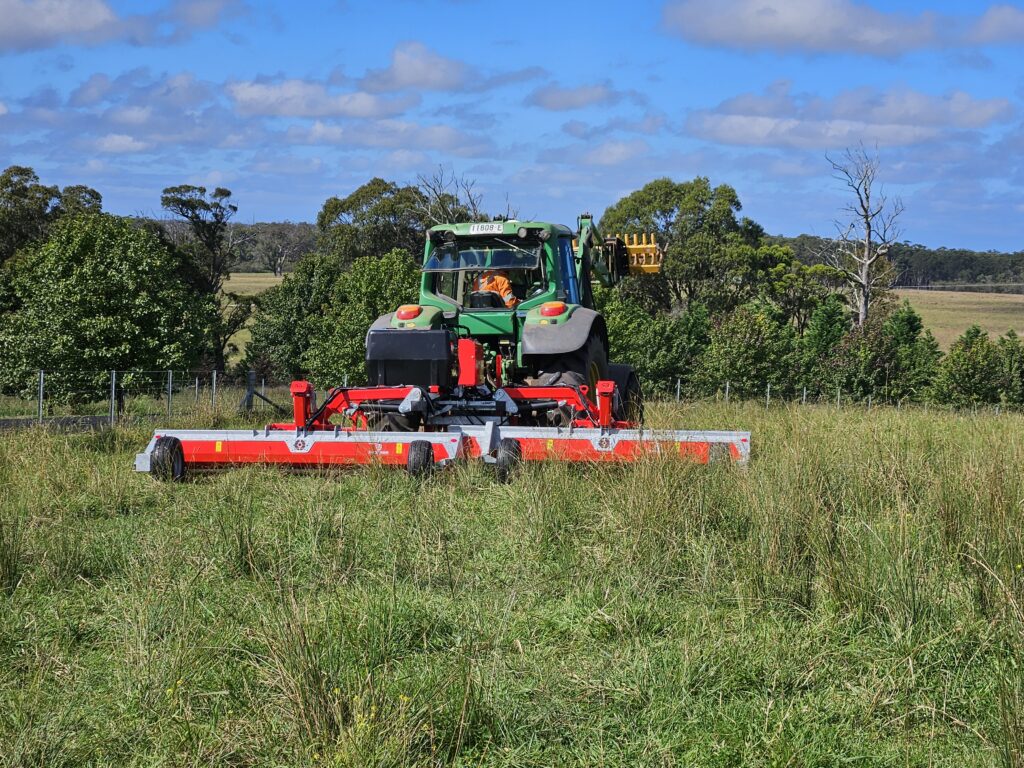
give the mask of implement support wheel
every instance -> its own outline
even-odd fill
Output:
[[[507,483],[511,481],[520,469],[523,461],[521,444],[516,440],[511,438],[504,438],[499,441],[496,453],[496,478],[499,483]]]
[[[407,461],[407,467],[409,474],[415,477],[424,477],[430,474],[434,467],[434,461],[433,446],[431,442],[422,440],[417,440],[409,443]]]
[[[183,449],[180,441],[177,437],[169,436],[164,436],[157,439],[150,458],[150,474],[155,478],[162,481],[181,481],[185,475],[185,465]]]

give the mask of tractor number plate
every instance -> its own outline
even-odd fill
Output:
[[[489,223],[481,223],[471,224],[470,229],[470,234],[476,235],[503,234],[503,222],[491,222]]]

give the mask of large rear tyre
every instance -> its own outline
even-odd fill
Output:
[[[434,460],[433,447],[431,442],[423,440],[411,441],[408,446],[407,469],[410,475],[414,477],[426,477],[434,470]]]
[[[178,482],[184,479],[186,470],[185,465],[183,449],[181,442],[177,437],[169,436],[163,436],[157,439],[150,457],[150,473],[156,480]]]
[[[616,420],[630,422],[639,426],[643,426],[644,414],[643,396],[639,380],[631,366],[620,364],[609,364],[609,376],[616,385],[616,395],[613,405],[613,415]]]
[[[597,381],[609,379],[609,367],[605,345],[598,335],[592,334],[585,345],[578,350],[553,359],[545,368],[542,378],[545,384],[551,385],[564,384],[575,386],[581,381],[589,387],[589,398],[596,398]],[[566,375],[575,374],[576,378]]]
[[[496,478],[498,482],[503,484],[511,482],[522,466],[523,457],[521,445],[516,439],[504,438],[499,441],[496,453]]]

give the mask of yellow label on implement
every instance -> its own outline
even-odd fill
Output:
[[[554,441],[553,439],[548,439],[546,444],[546,448],[549,452],[553,449]]]
[[[222,441],[216,441],[215,444],[215,452],[219,452],[218,453],[222,452]]]
[[[395,447],[395,451],[396,455],[398,455],[402,454],[403,450],[403,444],[401,443],[396,443]]]

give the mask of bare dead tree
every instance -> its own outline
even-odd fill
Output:
[[[861,144],[858,148],[846,150],[841,158],[826,157],[832,166],[835,178],[840,181],[852,192],[853,200],[842,209],[850,216],[847,220],[835,221],[837,236],[829,242],[821,255],[828,264],[838,270],[853,293],[857,309],[857,323],[862,327],[867,320],[870,306],[878,291],[890,287],[894,279],[888,256],[889,250],[902,234],[896,222],[905,209],[900,197],[889,199],[878,185],[877,180],[880,163],[877,154],[869,154]]]
[[[435,224],[443,224],[464,221],[479,221],[487,218],[481,209],[482,196],[475,188],[476,182],[463,176],[456,176],[454,171],[449,172],[444,166],[438,166],[437,170],[429,176],[421,174],[417,176],[417,184],[423,198],[418,211],[425,221]]]

